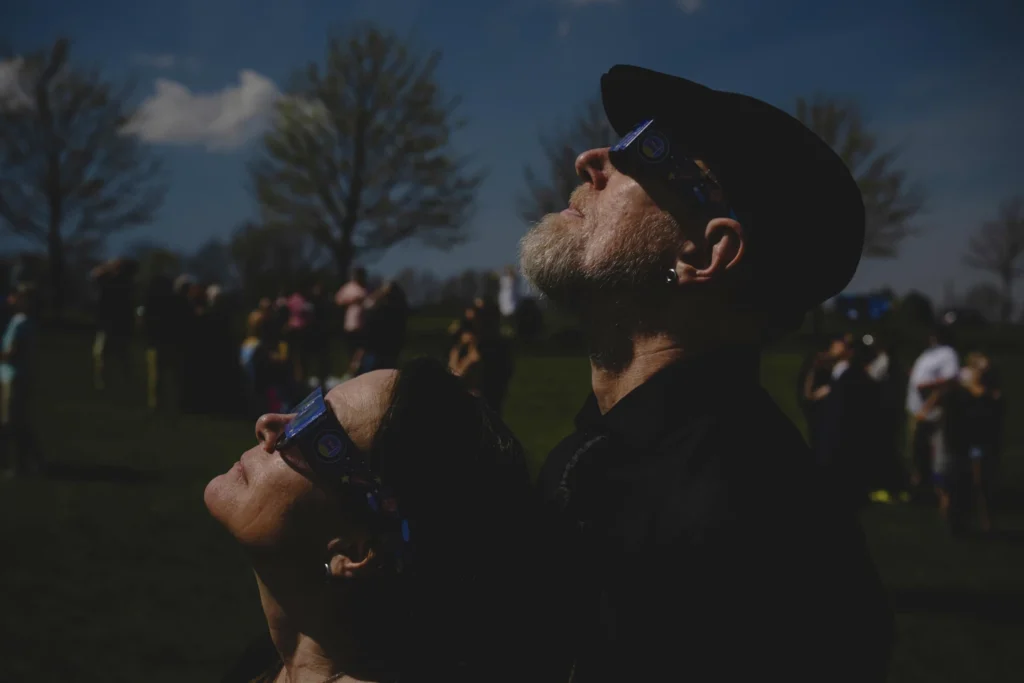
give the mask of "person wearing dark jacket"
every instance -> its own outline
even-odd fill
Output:
[[[818,462],[837,495],[856,510],[867,502],[872,479],[883,465],[880,461],[884,454],[881,405],[882,387],[868,375],[866,367],[869,360],[868,348],[860,341],[847,338],[840,341],[829,383],[821,400],[819,436],[815,451]]]
[[[179,352],[177,347],[181,340],[178,302],[173,289],[173,282],[171,278],[163,275],[156,275],[151,280],[148,286],[143,306],[142,322],[146,348],[147,386],[147,405],[152,410],[173,405],[173,400],[167,397],[173,395],[172,386],[175,382],[179,368],[176,359]]]
[[[398,360],[405,343],[409,308],[404,290],[396,282],[387,282],[378,290],[367,297],[364,314],[363,331],[363,353],[357,373],[361,374],[375,370],[393,369],[398,367]]]
[[[558,681],[755,681],[880,683],[886,679],[893,632],[892,614],[855,513],[832,494],[803,437],[760,385],[760,352],[766,343],[800,326],[805,313],[844,290],[861,258],[866,218],[859,188],[840,158],[801,122],[764,102],[640,68],[615,65],[600,81],[605,114],[622,141],[613,147],[584,151],[575,162],[581,181],[564,211],[547,215],[521,240],[521,269],[534,287],[581,319],[590,352],[591,393],[575,419],[575,430],[546,457],[538,482],[551,536],[545,562],[548,597],[563,613],[537,626],[537,645],[552,659]]]
[[[128,259],[114,259],[98,266],[92,271],[91,276],[98,289],[97,314],[97,330],[93,348],[94,374],[94,385],[97,390],[103,390],[107,387],[109,369],[112,362],[117,365],[123,379],[127,382],[132,378],[130,350],[135,323],[134,281],[138,270],[138,262]]]

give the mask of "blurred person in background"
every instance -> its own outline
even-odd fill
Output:
[[[253,419],[269,411],[282,409],[275,390],[283,371],[284,362],[273,345],[267,343],[264,329],[268,321],[267,313],[262,310],[255,310],[249,314],[246,324],[246,336],[241,345],[239,353],[239,362],[242,372],[245,400],[248,415]]]
[[[176,375],[181,370],[175,361],[178,351],[177,347],[181,322],[173,282],[169,276],[158,274],[153,277],[148,285],[142,309],[142,325],[146,348],[147,388],[147,405],[152,411],[160,407],[167,408],[173,405],[173,399],[168,398],[176,393],[170,389],[177,379]]]
[[[491,410],[500,415],[502,411],[510,380],[513,373],[513,357],[511,346],[501,333],[501,317],[499,308],[492,304],[485,304],[481,301],[479,307],[473,306],[474,314],[460,330],[456,341],[449,353],[448,365],[450,372],[461,379],[464,385],[471,393],[480,397]]]
[[[461,317],[453,320],[448,329],[453,342],[449,352],[448,361],[448,370],[461,379],[463,386],[475,396],[480,396],[482,356],[479,350],[479,321],[484,304],[482,299],[476,297],[471,304],[465,308]]]
[[[32,425],[32,395],[35,382],[35,357],[38,335],[36,315],[37,305],[36,289],[30,285],[20,285],[8,300],[13,314],[6,327],[0,345],[0,471],[5,479],[18,474],[35,475],[42,472],[44,461],[42,451]],[[17,457],[11,459],[10,452],[13,448]]]
[[[957,516],[953,521],[956,530],[962,529],[970,512],[976,511],[980,530],[986,534],[994,530],[990,505],[994,471],[999,455],[1005,410],[1002,392],[995,379],[991,362],[985,354],[978,352],[968,353],[955,391],[951,391],[948,402],[948,436],[957,466],[956,476],[960,479],[953,485],[954,500]]]
[[[515,319],[519,304],[520,296],[518,269],[513,265],[509,265],[504,270],[499,280],[498,304],[500,311],[503,325],[511,330],[514,335],[515,329]]]
[[[361,362],[364,344],[364,306],[365,300],[369,293],[367,286],[367,271],[360,266],[353,269],[351,279],[340,288],[335,296],[335,304],[343,310],[344,319],[343,330],[349,357],[348,375],[356,375]]]
[[[331,305],[321,282],[317,281],[310,287],[309,301],[311,308],[307,330],[306,349],[308,353],[308,360],[305,364],[307,372],[317,378],[319,386],[324,387],[332,373],[331,340]]]
[[[563,655],[563,678],[577,682],[666,680],[740,681],[776,678],[805,683],[885,681],[892,647],[893,619],[856,514],[829,489],[803,437],[760,384],[761,352],[768,343],[799,328],[806,314],[847,287],[863,254],[866,212],[857,182],[831,147],[796,119],[765,102],[640,68],[618,64],[600,79],[607,120],[623,140],[613,147],[584,151],[575,162],[581,181],[563,212],[546,215],[520,242],[522,274],[551,300],[580,317],[589,347],[592,390],[574,421],[575,431],[550,452],[538,480],[553,537],[544,558],[550,599],[564,606],[563,616],[537,626],[538,647]]]
[[[388,281],[379,289],[368,297],[365,302],[364,337],[364,353],[357,374],[363,374],[374,370],[393,369],[398,367],[398,360],[405,343],[409,308],[404,289],[396,282]]]
[[[959,377],[960,365],[957,353],[953,346],[951,332],[947,326],[937,325],[930,334],[927,348],[918,356],[910,372],[907,389],[906,402],[911,461],[911,486],[919,491],[930,482],[938,499],[940,514],[945,518],[949,508],[949,477],[952,457],[949,451],[945,432],[943,402],[946,393]]]
[[[452,345],[459,345],[464,332],[472,332],[475,325],[475,320],[482,305],[482,300],[477,300],[464,308],[461,316],[453,320],[448,326],[447,331],[451,338]]]
[[[211,284],[206,291],[207,308],[206,313],[206,322],[207,346],[204,352],[206,366],[209,370],[204,382],[209,396],[208,409],[210,413],[223,416],[237,416],[241,410],[241,398],[242,381],[237,362],[237,337],[233,327],[233,319],[235,310],[232,299],[219,284]]]
[[[314,313],[312,304],[303,293],[302,288],[296,288],[286,300],[286,307],[288,311],[288,316],[284,329],[284,333],[289,349],[289,354],[294,379],[298,383],[304,382],[306,378],[309,349],[309,328]]]
[[[273,319],[271,323],[277,331],[279,338],[279,352],[290,364],[291,352],[289,348],[288,327],[288,323],[291,313],[288,306],[288,297],[285,289],[281,288],[278,295],[273,301],[272,312],[271,314]]]
[[[492,304],[484,304],[480,309],[475,321],[474,331],[476,351],[479,357],[480,368],[478,380],[479,394],[484,401],[498,416],[502,413],[509,386],[514,370],[514,358],[511,343],[502,333],[502,316],[499,306]]]
[[[204,492],[208,510],[242,546],[253,567],[269,633],[256,641],[223,679],[224,683],[358,681],[521,682],[545,678],[533,657],[533,621],[546,619],[546,608],[536,597],[536,581],[543,564],[522,558],[540,558],[535,505],[521,447],[512,434],[435,361],[422,358],[396,370],[369,372],[340,385],[325,396],[318,390],[303,402],[300,416],[268,414],[256,421],[256,443],[229,471],[211,481]]]
[[[273,349],[283,357],[286,350],[282,345],[282,338],[283,330],[276,324],[278,317],[275,312],[274,301],[268,297],[263,297],[259,300],[257,308],[264,316],[264,321],[261,327],[262,332],[261,337],[268,347]]]
[[[805,361],[805,368],[800,375],[799,403],[806,418],[809,445],[813,453],[820,453],[821,430],[823,425],[822,412],[824,400],[828,395],[833,378],[833,369],[843,351],[852,340],[852,335],[843,334],[829,339],[825,348],[813,351]]]
[[[872,358],[867,367],[868,374],[878,385],[880,393],[878,460],[879,469],[874,480],[875,488],[870,494],[870,498],[874,503],[909,502],[908,477],[902,457],[906,421],[903,414],[904,394],[907,378],[904,370],[894,349],[885,342],[872,335],[866,335],[865,342],[870,346]]]
[[[139,266],[134,260],[118,258],[102,264],[93,269],[91,276],[98,289],[97,312],[97,330],[93,347],[94,387],[101,392],[107,385],[109,367],[113,363],[117,365],[126,384],[132,379],[131,341],[136,318],[135,305],[135,279]]]
[[[853,509],[860,509],[868,500],[870,484],[879,471],[881,414],[880,385],[869,376],[867,368],[872,359],[869,346],[848,334],[834,340],[831,349],[833,363],[829,382],[821,392],[816,456],[836,494]]]
[[[209,379],[211,361],[209,353],[210,333],[207,293],[206,287],[193,281],[186,289],[187,312],[182,331],[182,360],[183,364],[182,383],[182,409],[188,414],[203,414],[210,408]]]

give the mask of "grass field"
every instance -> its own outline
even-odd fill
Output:
[[[215,681],[244,644],[264,627],[254,584],[241,552],[207,514],[201,496],[207,480],[226,469],[254,439],[251,424],[186,415],[176,420],[146,412],[142,388],[96,396],[90,383],[90,339],[82,334],[43,337],[37,422],[43,445],[54,466],[49,478],[0,482],[0,680],[12,683],[61,680],[114,682]],[[1024,514],[1011,505],[997,518],[1005,532],[996,539],[951,539],[928,507],[872,506],[864,519],[871,546],[897,609],[899,642],[890,680],[898,683],[1009,682],[1024,680]],[[519,360],[505,416],[529,450],[533,464],[565,433],[588,388],[587,364],[582,358],[526,357]],[[799,357],[779,354],[766,357],[763,380],[789,414],[798,419],[792,390]],[[1018,489],[1024,481],[1024,426],[1011,418],[1006,476]],[[1024,357],[1003,359],[1011,402],[1024,388]]]

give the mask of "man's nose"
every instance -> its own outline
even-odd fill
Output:
[[[267,452],[273,452],[290,417],[291,416],[280,414],[263,414],[256,422],[255,429],[257,440]]]
[[[597,190],[603,189],[607,183],[611,170],[611,165],[608,153],[610,148],[598,148],[585,151],[577,157],[575,164],[576,171],[581,180],[592,185]]]

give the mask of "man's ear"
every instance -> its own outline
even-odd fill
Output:
[[[337,579],[350,579],[365,576],[369,573],[375,556],[374,550],[366,540],[360,540],[354,543],[352,541],[339,538],[335,538],[328,543],[328,563],[330,577]]]
[[[743,229],[740,223],[731,218],[717,217],[708,222],[701,244],[689,239],[684,242],[679,252],[675,269],[680,284],[705,281],[721,277],[741,263],[745,253],[745,241]]]

